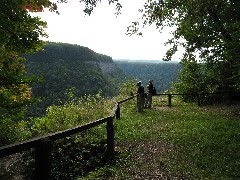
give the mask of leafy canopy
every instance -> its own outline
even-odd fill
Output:
[[[41,21],[39,17],[31,17],[29,13],[32,12],[42,12],[46,9],[52,12],[59,14],[57,7],[57,3],[66,3],[68,0],[56,0],[58,1],[50,0],[1,0],[0,19],[0,92],[0,118],[13,117],[16,115],[18,118],[21,111],[21,106],[25,104],[31,97],[31,90],[26,83],[30,82],[24,76],[26,70],[23,64],[24,59],[18,56],[21,54],[32,53],[42,50],[43,42],[39,37],[47,37],[47,35],[43,29],[47,26],[46,22]],[[80,2],[86,5],[85,13],[90,15],[93,11],[93,9],[101,0],[81,0]],[[119,13],[121,6],[118,2],[115,6]],[[114,4],[117,0],[109,0],[109,4]]]
[[[142,10],[143,15],[142,17],[144,25],[153,24],[161,30],[166,27],[174,28],[175,29],[172,33],[172,38],[167,43],[172,45],[172,47],[167,53],[165,59],[167,60],[171,60],[172,55],[176,52],[179,46],[185,47],[185,52],[181,62],[185,67],[183,74],[180,78],[183,82],[182,86],[187,82],[185,78],[189,76],[193,77],[199,75],[202,80],[200,84],[208,83],[212,83],[212,87],[202,89],[202,91],[215,91],[224,90],[239,91],[240,87],[239,82],[239,63],[240,33],[240,1],[236,0],[178,0],[174,1],[170,0],[148,0]],[[197,70],[193,71],[189,68],[191,63],[197,63]],[[198,79],[193,78],[198,89],[202,88],[196,84],[199,83]],[[134,33],[138,24],[135,22],[135,28],[129,29]],[[203,64],[199,64],[200,61]]]
[[[41,49],[43,42],[39,38],[43,36],[47,37],[43,30],[44,27],[46,27],[46,23],[42,21],[37,17],[31,17],[27,11],[22,9],[18,2],[15,0],[1,0],[0,19],[0,84],[0,118],[14,117],[15,115],[19,117],[19,112],[21,115],[21,106],[27,102],[31,97],[31,90],[27,84],[30,81],[24,77],[25,71],[25,67],[23,64],[24,58],[18,56],[21,54],[26,53],[30,53],[35,52]]]

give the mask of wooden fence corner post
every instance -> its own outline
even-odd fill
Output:
[[[107,153],[108,159],[112,159],[114,156],[114,128],[113,121],[113,117],[109,117],[109,120],[108,118],[106,129],[107,127]]]
[[[168,94],[168,107],[171,107],[172,105],[171,101],[172,97],[172,95],[170,94]]]
[[[35,179],[40,180],[47,179],[51,179],[51,155],[52,143],[50,139],[51,138],[42,138],[44,139],[40,139],[40,140],[37,144],[35,150]]]
[[[120,119],[120,107],[118,102],[117,104],[116,115],[116,119]]]

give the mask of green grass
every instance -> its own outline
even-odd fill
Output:
[[[142,113],[137,113],[133,107],[131,109],[121,108],[122,115],[121,120],[115,120],[115,130],[116,150],[119,154],[114,161],[105,166],[91,173],[83,179],[146,179],[150,178],[154,179],[179,179],[183,178],[188,179],[240,179],[240,123],[239,113],[239,108],[227,107],[228,106],[218,107],[198,107],[194,104],[177,105],[171,108],[163,107],[156,109],[146,110]]]

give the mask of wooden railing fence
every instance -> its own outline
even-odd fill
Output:
[[[35,138],[25,141],[19,143],[11,144],[6,146],[0,147],[0,159],[7,156],[34,148],[35,150],[35,179],[43,180],[44,179],[51,179],[51,156],[52,142],[73,135],[105,123],[106,123],[107,139],[107,152],[109,159],[113,158],[114,154],[114,126],[113,121],[115,116],[116,119],[120,119],[121,115],[120,114],[120,104],[121,104],[129,100],[133,99],[138,95],[134,95],[127,98],[117,102],[113,110],[109,116],[89,123],[81,126],[74,127],[74,128],[61,131],[53,133],[40,137]],[[162,94],[160,93],[155,96],[168,96],[168,106],[171,107],[172,105],[172,96],[186,95],[197,96],[197,103],[200,107],[200,99],[201,95],[208,94],[212,94],[214,93],[191,94]]]
[[[200,106],[201,106],[201,101],[203,98],[204,97],[208,95],[222,95],[220,94],[224,95],[223,94],[227,95],[230,102],[231,102],[230,93],[228,92],[221,92],[217,93],[203,93],[189,94],[191,93],[187,94],[179,94],[175,93],[177,94],[171,93],[173,94],[167,93],[158,93],[154,96],[167,96],[168,102],[167,100],[168,107],[171,107],[172,105],[172,97],[175,96],[195,96],[197,105]]]
[[[61,131],[54,133],[49,134],[44,136],[35,138],[25,141],[19,143],[11,144],[6,146],[0,147],[0,158],[1,158],[24,151],[29,150],[33,147],[35,150],[35,179],[43,180],[44,179],[51,179],[51,156],[52,142],[73,135],[105,123],[106,123],[107,139],[107,154],[109,159],[113,158],[114,154],[114,125],[113,121],[115,116],[117,120],[120,119],[120,104],[121,104],[136,97],[136,94],[130,97],[120,101],[116,103],[114,108],[110,115],[110,116],[97,120],[81,126],[74,127],[74,128]]]

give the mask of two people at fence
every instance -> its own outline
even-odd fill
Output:
[[[137,102],[138,112],[143,112],[143,109],[146,108],[151,108],[152,104],[153,88],[153,80],[149,80],[148,82],[147,89],[147,93],[145,93],[144,88],[142,85],[141,81],[140,80],[137,84],[137,89],[138,87],[137,91],[138,95],[137,98]]]

